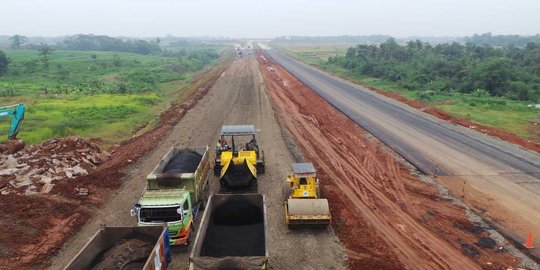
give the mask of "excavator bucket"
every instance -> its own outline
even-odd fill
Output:
[[[232,189],[247,188],[256,183],[256,169],[245,159],[243,163],[235,165],[231,159],[223,168],[221,174],[221,181],[223,181],[227,187]]]
[[[331,216],[327,199],[288,199],[285,206],[285,212],[287,224],[291,227],[312,226],[326,226],[330,224]]]

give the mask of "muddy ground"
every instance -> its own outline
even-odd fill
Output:
[[[521,261],[505,250],[511,245],[499,245],[491,238],[486,228],[470,221],[463,207],[455,204],[448,198],[442,198],[434,185],[425,182],[430,179],[422,179],[414,169],[390,150],[300,82],[266,56],[267,61],[260,57],[261,70],[265,75],[265,81],[279,119],[289,131],[306,158],[315,163],[321,173],[321,181],[324,186],[324,193],[329,199],[334,217],[333,227],[346,247],[349,258],[349,266],[354,269],[368,268],[373,269],[499,269],[506,266],[516,266]]]
[[[143,190],[145,177],[172,145],[182,146],[215,145],[221,126],[225,124],[254,124],[262,131],[257,135],[261,149],[265,152],[267,163],[266,173],[259,177],[259,189],[266,197],[269,229],[270,265],[271,269],[344,269],[346,256],[336,236],[327,230],[309,230],[289,231],[285,225],[283,208],[284,194],[284,176],[289,173],[292,157],[283,140],[281,132],[265,92],[257,61],[251,57],[235,61],[221,76],[205,97],[185,115],[183,119],[174,127],[170,134],[159,143],[154,150],[132,167],[126,180],[111,201],[102,206],[96,216],[75,235],[63,248],[61,252],[53,261],[51,269],[60,269],[70,260],[102,223],[113,225],[133,225],[136,221],[129,216],[129,211]],[[174,248],[172,269],[186,269],[189,255],[185,248]],[[210,176],[213,188],[217,191],[217,177]]]

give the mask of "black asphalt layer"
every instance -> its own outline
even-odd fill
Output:
[[[460,152],[466,152],[472,159],[482,161],[492,167],[497,168],[497,173],[533,174],[540,173],[540,164],[523,156],[477,138],[485,135],[474,136],[455,128],[450,128],[422,112],[413,112],[395,104],[359,85],[352,85],[319,70],[299,62],[274,49],[270,49],[265,51],[278,63],[315,92],[325,99],[335,107],[398,153],[425,174],[433,174],[437,171],[438,175],[452,175],[459,174],[459,172],[447,170],[445,166],[446,156],[429,157],[418,150],[418,145],[424,143],[420,139],[425,138],[450,146]],[[407,127],[414,129],[414,133],[422,134],[423,138],[411,139],[411,135],[406,137],[396,130],[396,126],[391,127],[392,123],[406,123]],[[538,179],[538,174],[532,177]]]
[[[201,256],[219,257],[230,256],[265,256],[265,234],[263,209],[249,200],[240,195],[236,197],[232,196],[216,205],[212,212],[204,240],[201,252]]]
[[[181,151],[168,162],[163,171],[165,173],[194,173],[196,170],[202,158],[201,155],[195,152],[187,151]]]

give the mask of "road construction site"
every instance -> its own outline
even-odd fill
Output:
[[[72,173],[74,166],[66,157],[66,169],[74,178],[49,187],[42,193],[44,181],[24,195],[29,185],[17,187],[0,197],[2,204],[9,204],[13,212],[2,214],[2,221],[9,216],[10,228],[15,228],[26,237],[20,240],[8,229],[0,230],[2,243],[15,243],[0,249],[0,268],[34,269],[38,268],[63,269],[76,255],[102,224],[132,226],[137,222],[129,213],[146,186],[146,177],[172,147],[215,145],[222,125],[256,125],[258,144],[265,154],[266,172],[257,176],[258,192],[265,195],[269,257],[268,269],[500,269],[506,267],[523,267],[537,269],[538,265],[516,250],[513,245],[432,179],[341,112],[274,61],[270,56],[259,51],[223,64],[223,68],[214,70],[215,74],[204,79],[189,103],[162,114],[162,124],[142,135],[145,139],[126,142],[110,153],[104,152],[81,140],[81,150],[73,158],[79,160],[84,156],[90,163],[82,161],[78,176]],[[291,163],[311,161],[317,169],[323,197],[328,199],[332,216],[331,227],[288,229],[283,207],[289,191],[285,179],[291,172]],[[173,247],[170,269],[187,269],[192,245],[185,247]],[[209,173],[210,191],[219,193],[219,178]],[[21,204],[28,211],[12,214]],[[200,224],[200,215],[194,224],[196,229]],[[41,232],[37,229],[41,225],[48,229]],[[43,243],[51,246],[42,250]],[[12,200],[20,200],[16,206]]]

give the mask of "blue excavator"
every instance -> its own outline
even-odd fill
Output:
[[[26,111],[26,107],[23,103],[19,103],[19,104],[2,107],[0,107],[0,119],[6,118],[11,116],[11,123],[9,129],[8,137],[8,141],[6,142],[8,153],[13,153],[23,148],[24,148],[24,142],[16,138],[17,135],[22,122],[23,122],[25,113]]]

